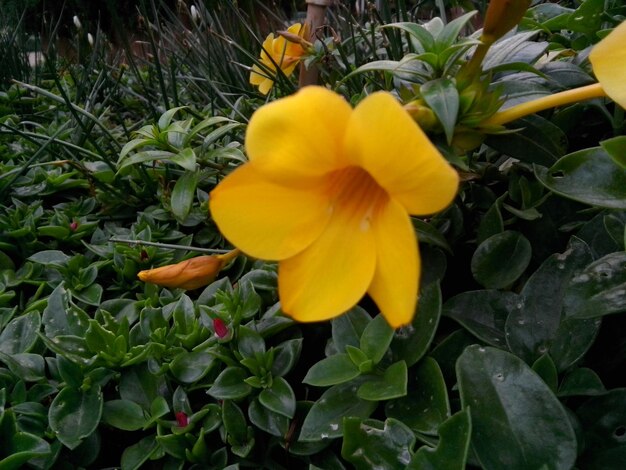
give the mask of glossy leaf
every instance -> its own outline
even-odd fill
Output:
[[[435,360],[430,357],[426,357],[416,366],[409,371],[409,383],[407,396],[388,402],[385,407],[386,416],[400,420],[414,431],[432,435],[436,435],[438,429],[450,415],[450,408],[446,386],[441,370]]]
[[[360,370],[350,358],[348,354],[344,353],[342,354],[335,354],[318,362],[311,367],[302,381],[304,383],[316,386],[328,386],[346,382],[360,375]]]
[[[189,353],[183,352],[175,356],[170,365],[170,371],[176,379],[184,383],[193,383],[199,380],[207,374],[214,362],[214,357],[208,353],[203,351],[194,351]]]
[[[415,437],[410,429],[400,421],[392,418],[387,419],[384,423],[376,420],[363,420],[353,417],[346,417],[343,422],[345,435],[342,447],[342,456],[358,470],[369,470],[373,468],[384,470],[393,470],[405,467],[410,461],[412,448],[415,441]]]
[[[472,447],[483,467],[487,469],[507,468],[512,470],[544,467],[558,469],[571,469],[575,461],[577,450],[576,438],[565,410],[547,385],[519,358],[509,353],[490,347],[469,346],[457,361],[457,374],[461,400],[464,407],[469,406],[472,420]]]
[[[439,426],[438,431],[440,439],[437,447],[433,449],[423,446],[417,450],[406,470],[462,470],[466,468],[466,463],[470,446],[470,441],[472,430],[471,420],[469,408],[465,408],[449,418]]]
[[[626,311],[626,268],[626,252],[616,252],[608,255],[590,264],[572,278],[565,293],[564,306],[564,312],[566,316],[576,318],[593,318],[614,313],[620,313]]]
[[[582,241],[574,237],[570,242],[566,251],[560,254],[554,254],[544,261],[526,283],[520,295],[521,303],[521,308],[513,310],[507,319],[505,327],[508,344],[511,350],[529,363],[533,362],[548,351],[552,340],[556,337],[561,320],[561,314],[565,289],[574,272],[587,264],[591,257],[589,247]]]
[[[343,417],[351,417],[366,418],[373,412],[377,405],[374,401],[363,400],[357,396],[358,387],[365,381],[361,378],[357,378],[351,382],[333,386],[324,392],[320,398],[313,405],[304,420],[300,433],[299,441],[307,442],[339,437],[343,436],[342,421]]]
[[[601,147],[605,150],[617,165],[619,165],[622,169],[626,169],[626,136],[618,136],[613,138],[605,140],[600,143]]]
[[[272,383],[272,386],[261,391],[258,398],[260,403],[267,408],[272,411],[288,418],[293,418],[296,407],[296,402],[295,395],[291,387],[287,381],[281,377],[275,377]]]
[[[69,387],[66,387],[60,391],[51,404],[49,411],[49,425],[59,439],[67,448],[74,449],[88,436],[95,430],[99,423],[103,407],[103,396],[99,387],[93,387],[86,391]]]
[[[411,325],[396,330],[395,335],[392,341],[391,348],[394,361],[404,360],[408,367],[410,367],[422,358],[428,350],[436,332],[441,314],[441,307],[442,301],[439,283],[434,282],[422,288],[418,304],[417,313],[412,321]]]
[[[283,415],[270,410],[261,404],[258,399],[253,400],[248,407],[248,416],[252,424],[264,431],[274,436],[281,437],[287,434],[289,427],[289,419]]]
[[[441,78],[424,83],[420,88],[420,92],[422,97],[437,117],[443,128],[448,144],[450,144],[453,136],[459,110],[459,94],[455,84],[452,80],[445,78]]]
[[[530,262],[532,251],[530,243],[521,233],[513,231],[507,231],[491,236],[478,246],[471,260],[471,268],[474,278],[482,285],[488,288],[503,288],[508,286],[520,277]]]
[[[558,396],[562,397],[573,396],[593,396],[606,394],[607,392],[600,378],[592,369],[582,367],[573,370],[564,377],[560,385],[558,392]]]
[[[626,389],[616,389],[603,396],[595,397],[586,402],[576,411],[581,422],[584,433],[585,448],[580,460],[580,468],[603,469],[620,468],[626,460]]]
[[[118,429],[129,431],[134,431],[142,428],[146,423],[144,412],[140,405],[128,400],[112,400],[104,403],[103,408],[102,420],[106,423]]]
[[[222,400],[240,399],[250,394],[252,387],[243,381],[249,376],[246,370],[240,367],[226,367],[219,375],[211,387],[207,391],[207,393],[215,398]]]
[[[199,178],[199,174],[195,171],[186,171],[176,182],[172,191],[171,198],[171,208],[174,215],[181,222],[186,219],[191,209],[194,199]]]
[[[407,391],[407,367],[405,361],[399,361],[387,367],[382,376],[371,378],[360,386],[357,393],[358,397],[366,400],[379,401],[394,399],[406,395]]]
[[[386,353],[392,340],[394,333],[394,329],[390,327],[386,320],[382,315],[378,315],[365,327],[360,339],[360,348],[367,357],[372,360],[373,364],[378,364]]]
[[[548,169],[543,167],[535,166],[535,173],[540,182],[556,194],[594,206],[616,209],[626,209],[626,173],[623,168],[616,164],[608,153],[600,147],[596,147],[575,152],[565,156]]]
[[[333,343],[336,350],[339,354],[345,352],[345,347],[348,345],[355,347],[359,347],[361,337],[365,328],[372,320],[368,313],[361,307],[356,306],[344,314],[336,318],[331,321]]]
[[[41,318],[38,311],[32,311],[11,320],[2,330],[0,334],[0,351],[10,354],[29,352],[37,340],[39,331],[41,324]]]
[[[442,314],[455,320],[483,342],[501,348],[506,347],[505,330],[505,323],[509,314],[517,308],[521,301],[516,293],[493,290],[481,290],[479,291],[466,291],[451,298],[444,304]]]

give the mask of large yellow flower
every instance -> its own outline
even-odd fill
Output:
[[[415,234],[409,216],[430,214],[444,209],[456,195],[458,176],[391,94],[380,92],[368,96],[353,110],[342,97],[324,88],[312,86],[260,108],[251,118],[245,140],[249,161],[228,175],[210,195],[210,207],[213,217],[223,234],[235,245],[251,256],[279,262],[279,293],[283,311],[298,321],[320,321],[338,316],[358,302],[366,292],[370,294],[391,326],[398,327],[409,323],[414,315],[419,281],[420,262]]]
[[[623,108],[626,108],[626,21],[620,24],[608,35],[597,44],[593,48],[589,56],[595,74],[603,89],[609,97]]]
[[[273,86],[277,73],[277,65],[288,78],[293,72],[297,64],[306,52],[301,43],[287,40],[285,37],[281,36],[274,37],[274,33],[270,33],[263,43],[260,57],[260,61],[266,69],[263,69],[256,64],[253,65],[250,75],[250,83],[258,87],[261,94],[267,94]],[[299,22],[290,26],[286,32],[291,35],[303,38],[307,31],[306,27]]]

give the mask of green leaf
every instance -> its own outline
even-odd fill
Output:
[[[607,154],[611,157],[613,161],[623,169],[626,169],[626,136],[618,136],[613,138],[605,140],[599,143]]]
[[[366,327],[372,320],[368,313],[359,306],[356,306],[344,314],[336,318],[331,321],[333,345],[338,353],[344,353],[347,345],[355,347],[359,347],[360,343],[360,339]]]
[[[478,291],[466,291],[451,298],[444,304],[442,314],[455,320],[470,332],[485,343],[502,348],[506,346],[505,331],[505,323],[509,313],[516,309],[521,300],[516,293],[493,290],[480,290]]]
[[[260,429],[274,436],[281,437],[285,436],[289,429],[289,419],[283,415],[273,412],[261,404],[257,398],[250,403],[248,410],[248,416],[252,424],[253,424]]]
[[[440,440],[436,448],[433,449],[423,446],[417,450],[406,470],[465,470],[472,431],[472,424],[470,416],[469,408],[465,408],[450,417],[439,427],[438,432]]]
[[[155,439],[154,435],[145,437],[135,444],[126,448],[122,454],[121,461],[121,470],[137,470],[141,468],[143,464],[147,461],[158,448],[158,444]]]
[[[171,195],[171,208],[174,215],[179,222],[183,222],[187,217],[191,209],[196,193],[196,189],[199,179],[199,175],[197,171],[186,171],[176,182]]]
[[[88,322],[89,318],[83,311],[69,305],[69,301],[67,292],[62,283],[58,285],[53,291],[48,298],[48,302],[42,316],[42,323],[44,327],[45,335],[49,338],[54,338],[60,335],[73,335],[83,337],[88,327]]]
[[[43,439],[30,433],[19,431],[13,409],[2,410],[0,406],[0,444],[0,469],[5,470],[20,470],[29,460],[41,457],[45,457],[51,453],[51,446]]]
[[[322,395],[313,405],[304,420],[300,433],[299,441],[308,442],[341,437],[343,433],[341,423],[343,418],[349,416],[364,418],[368,417],[377,406],[377,402],[360,399],[357,395],[357,389],[364,381],[361,377],[350,382],[333,386],[326,391]]]
[[[446,386],[441,370],[437,362],[430,357],[426,357],[411,371],[408,394],[404,397],[391,401],[385,405],[386,416],[398,419],[415,431],[435,436],[438,428],[450,417],[450,408]]]
[[[64,387],[51,403],[48,416],[50,427],[60,441],[70,449],[74,449],[97,428],[103,410],[103,396],[99,387],[93,387],[86,391],[69,387]]]
[[[525,284],[520,296],[521,301],[520,308],[513,310],[507,319],[505,327],[508,345],[512,351],[529,363],[533,362],[549,350],[550,344],[557,334],[561,320],[561,314],[565,289],[569,280],[575,271],[585,266],[591,258],[589,247],[583,241],[573,236],[566,251],[560,254],[556,253],[546,259]]]
[[[251,393],[252,387],[243,381],[249,376],[246,370],[240,367],[228,367],[220,373],[211,387],[207,391],[208,394],[217,399],[224,400],[243,398]]]
[[[607,393],[607,392],[599,376],[591,369],[581,367],[573,370],[564,377],[559,388],[558,393],[558,397],[577,396],[588,396],[603,395]]]
[[[566,316],[577,318],[593,318],[609,314],[626,312],[626,268],[626,252],[616,252],[608,255],[590,264],[572,278],[565,293],[564,304],[564,312]]]
[[[407,367],[405,361],[399,361],[387,367],[382,376],[376,376],[368,380],[359,387],[357,394],[358,397],[366,400],[377,401],[389,400],[407,395]]]
[[[301,354],[303,339],[301,338],[297,338],[284,341],[274,348],[274,360],[271,367],[271,372],[274,377],[285,376],[296,364]]]
[[[159,118],[158,122],[158,126],[159,130],[164,131],[170,124],[175,114],[180,110],[186,108],[186,106],[180,106],[169,109],[162,114]]]
[[[163,376],[159,376],[151,372],[148,368],[146,364],[140,364],[124,369],[124,374],[121,374],[119,388],[120,398],[138,403],[143,409],[150,410],[155,401],[164,401],[163,396],[169,396],[168,388]]]
[[[354,417],[346,417],[343,422],[344,436],[341,453],[342,457],[352,464],[358,470],[393,470],[405,467],[410,462],[411,451],[415,441],[415,437],[411,430],[400,421],[392,418],[387,419],[384,423],[377,420],[364,420]]]
[[[551,342],[549,352],[559,372],[565,371],[580,360],[594,343],[596,337],[601,325],[601,319],[584,319],[562,318],[559,326],[554,337]]]
[[[437,117],[443,128],[447,142],[450,146],[457,120],[459,109],[459,93],[453,81],[446,78],[440,78],[425,83],[420,88],[420,93],[422,97]]]
[[[512,470],[525,470],[532,468],[571,469],[576,459],[577,441],[566,412],[550,389],[524,362],[512,354],[490,347],[469,346],[457,361],[457,375],[462,405],[470,408],[472,423],[472,448],[484,468],[506,468]]]
[[[576,10],[570,15],[567,25],[569,30],[583,33],[589,36],[595,36],[596,33],[601,27],[603,19],[602,17],[605,9],[605,4],[603,0],[584,0]]]
[[[103,408],[102,421],[118,429],[129,431],[135,431],[140,429],[145,425],[147,421],[141,406],[129,400],[124,400],[118,399],[105,402]]]
[[[367,357],[372,360],[373,364],[378,364],[386,353],[393,338],[395,329],[391,328],[383,316],[379,314],[366,326],[360,339],[360,348]]]
[[[169,370],[176,379],[183,383],[191,384],[200,380],[209,372],[214,363],[214,357],[206,351],[195,351],[193,352],[184,352],[177,354],[171,362]]]
[[[329,386],[347,382],[360,375],[360,370],[346,353],[333,355],[318,362],[310,368],[302,382],[314,386]]]
[[[44,359],[40,354],[24,353],[19,353],[10,355],[0,352],[0,361],[6,364],[11,372],[25,381],[29,382],[33,382],[41,380],[45,378],[45,364]]]
[[[422,288],[418,304],[417,312],[411,324],[411,325],[396,330],[391,346],[392,353],[394,361],[404,360],[409,368],[427,353],[438,326],[441,313],[441,291],[438,282],[433,282]]]
[[[565,156],[548,169],[543,167],[535,166],[534,170],[538,180],[553,192],[567,198],[595,206],[616,209],[626,209],[626,173],[623,168],[616,164],[608,153],[601,146],[578,151]]]
[[[31,311],[12,320],[6,325],[0,334],[0,351],[10,355],[12,354],[29,352],[36,342],[38,338],[38,333],[41,326],[41,319],[39,311]]]
[[[63,252],[58,250],[44,250],[36,253],[27,258],[30,261],[46,265],[60,266],[64,266],[70,258],[70,257]]]
[[[260,403],[267,408],[272,411],[288,418],[293,418],[296,408],[296,402],[295,395],[291,387],[287,381],[281,377],[277,377],[273,379],[272,386],[261,391],[258,398]]]
[[[592,398],[584,403],[576,412],[580,420],[584,434],[585,449],[578,462],[578,468],[595,469],[614,469],[621,468],[626,458],[626,389],[615,389],[603,396]]]
[[[418,24],[409,22],[398,22],[396,23],[391,23],[381,26],[381,28],[396,28],[406,32],[421,45],[421,51],[433,51],[434,49],[435,41],[433,35],[424,27]]]
[[[550,388],[554,392],[556,392],[558,385],[558,375],[556,367],[552,359],[548,354],[544,354],[535,361],[532,366],[533,371],[539,375],[543,380]]]
[[[254,358],[259,354],[265,354],[266,349],[264,340],[260,334],[250,328],[242,326],[238,330],[238,349],[240,354],[245,358]]]
[[[532,251],[530,243],[521,233],[514,231],[506,231],[492,236],[487,239],[479,245],[472,257],[471,268],[474,278],[483,286],[496,289],[507,287],[520,277],[530,262]]]

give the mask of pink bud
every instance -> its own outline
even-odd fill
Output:
[[[215,333],[218,338],[225,338],[228,334],[228,328],[222,319],[218,318],[214,318],[213,321],[213,325]]]
[[[186,413],[181,411],[175,413],[177,424],[180,427],[186,427],[188,424],[188,417]]]
[[[70,223],[69,227],[71,231],[76,231],[79,225],[77,221],[74,220]]]

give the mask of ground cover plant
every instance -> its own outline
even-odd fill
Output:
[[[489,5],[407,2],[314,2],[294,5],[222,1],[200,3],[138,2],[131,16],[120,17],[110,1],[106,29],[83,10],[47,18],[42,36],[25,19],[39,16],[14,4],[0,16],[0,99],[0,469],[104,468],[431,469],[618,469],[626,459],[626,124],[626,9],[620,1],[590,0],[555,3],[493,0]]]

